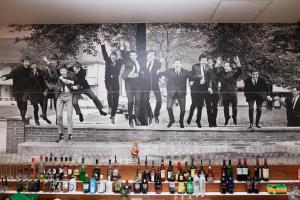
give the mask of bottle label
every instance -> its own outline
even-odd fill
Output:
[[[140,183],[135,183],[135,190],[140,190]]]
[[[104,193],[105,191],[105,185],[106,185],[104,181],[102,181],[102,180],[98,182],[98,193]]]
[[[64,190],[68,190],[68,181],[63,181],[62,184],[62,189]]]
[[[83,190],[88,190],[89,188],[89,184],[88,183],[84,183],[83,186]]]
[[[151,176],[151,180],[150,178],[151,182],[153,182],[155,181],[155,173],[152,173]]]
[[[193,192],[193,184],[189,183],[188,185],[187,183],[187,188],[186,189],[188,194],[192,194]]]
[[[70,177],[73,173],[73,170],[69,168],[67,173]]]
[[[269,169],[265,168],[263,168],[263,179],[269,179]]]
[[[90,187],[90,193],[96,193],[96,183],[95,182],[91,182]]]
[[[248,168],[243,168],[243,175],[248,175]]]
[[[142,184],[143,191],[144,190],[148,190],[148,184],[144,183],[146,184]]]
[[[164,179],[165,177],[165,170],[161,170],[161,179]]]
[[[171,188],[169,189],[174,188],[176,187],[176,183],[174,182],[169,182],[169,186]]]
[[[191,177],[194,177],[195,175],[196,169],[191,169]]]
[[[208,176],[207,178],[207,182],[212,183],[214,182],[214,177],[212,176]]]
[[[168,171],[168,177],[166,178],[170,179],[173,173],[173,172]]]
[[[179,182],[178,185],[178,193],[184,193],[185,191],[185,187],[184,182]]]
[[[237,175],[243,175],[243,168],[237,168]]]
[[[69,191],[71,192],[76,191],[76,180],[75,179],[71,179],[69,182]]]

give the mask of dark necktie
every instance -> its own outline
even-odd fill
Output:
[[[292,107],[294,110],[294,106],[296,98],[296,97],[294,97],[292,103]]]
[[[150,74],[151,70],[150,68],[152,63],[151,61],[150,61],[148,65],[148,70]]]

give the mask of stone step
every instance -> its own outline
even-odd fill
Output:
[[[137,127],[133,129],[120,125],[87,124],[74,127],[73,135],[74,141],[87,142],[131,142],[135,140],[142,142],[159,142],[178,141],[183,142],[194,141],[203,143],[210,142],[226,142],[231,143],[238,142],[242,142],[246,143],[251,142],[269,142],[292,141],[300,140],[300,128],[272,127],[267,127],[259,129],[258,128],[250,130],[245,127],[221,127],[213,128],[205,127],[200,129],[195,127],[189,127],[182,129],[178,127],[172,127],[168,129],[164,127]],[[55,142],[58,136],[57,129],[53,124],[48,126],[29,126],[25,127],[25,135],[24,142]]]
[[[221,164],[222,159],[232,159],[236,160],[237,157],[243,157],[252,158],[254,165],[255,157],[268,158],[272,164],[300,164],[300,141],[290,142],[281,142],[263,143],[255,142],[244,144],[246,143],[237,143],[233,144],[223,143],[209,143],[187,142],[178,142],[175,141],[171,142],[139,143],[139,155],[142,161],[147,155],[149,160],[154,160],[158,163],[163,156],[166,160],[181,161],[190,160],[191,156],[197,159],[212,160],[216,164]],[[22,154],[24,158],[29,159],[34,155],[48,155],[51,153],[59,157],[61,156],[70,155],[76,158],[86,157],[89,162],[93,163],[95,158],[99,158],[102,162],[106,162],[110,159],[113,159],[114,155],[117,155],[119,162],[128,164],[136,160],[136,158],[132,158],[131,153],[132,143],[128,142],[64,142],[60,143],[46,142],[26,142],[18,145],[18,154]]]

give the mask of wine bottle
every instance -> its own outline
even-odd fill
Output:
[[[256,165],[254,171],[254,176],[256,176],[259,180],[260,174],[260,168],[259,164],[259,160],[257,157],[256,161]]]
[[[248,176],[248,170],[247,161],[245,157],[244,159],[244,163],[242,171],[243,169],[243,181],[246,181]]]
[[[233,194],[234,192],[234,180],[233,176],[230,176],[228,180],[228,193]]]
[[[232,176],[233,176],[232,167],[230,158],[228,162],[227,172],[227,176],[228,178]]]
[[[256,176],[254,176],[253,181],[253,193],[258,194],[259,192],[259,178]]]
[[[155,180],[155,175],[156,173],[154,164],[154,160],[152,160],[152,165],[150,175],[150,182],[153,182],[154,184]]]
[[[107,172],[107,179],[108,181],[112,181],[112,177],[113,173],[112,175],[113,171],[111,163],[111,159],[109,159],[108,167]]]
[[[141,183],[142,188],[141,186],[141,191],[143,194],[147,194],[148,192],[148,184],[147,175],[145,171],[143,175],[143,179]]]
[[[243,168],[241,164],[241,160],[239,157],[238,161],[237,170],[237,181],[243,181]]]
[[[141,193],[141,180],[139,176],[139,171],[137,167],[136,174],[134,185],[133,191],[136,195],[137,194]]]
[[[186,189],[186,193],[191,195],[192,194],[194,193],[194,187],[192,186],[194,186],[192,181],[192,177],[189,175],[187,180]]]
[[[147,155],[145,158],[144,172],[146,177],[147,182],[150,182],[150,173],[148,169],[148,164]]]
[[[112,173],[112,180],[114,181],[119,180],[120,176],[119,169],[118,171],[117,164],[117,159],[115,154],[115,156],[114,167]]]
[[[70,179],[73,175],[74,169],[73,160],[72,162],[72,158],[70,155],[68,165],[68,172],[67,173]]]
[[[155,188],[156,194],[161,194],[162,190],[162,186],[161,173],[156,173],[156,175]]]
[[[209,160],[208,170],[207,175],[207,182],[212,183],[214,182],[214,175],[212,171],[211,161]]]
[[[64,172],[63,178],[62,181],[62,191],[65,193],[69,191],[69,180],[67,172],[67,170],[68,172],[67,167],[65,167]]]
[[[95,176],[96,181],[98,181],[100,177],[100,169],[98,159],[96,159],[94,171],[93,169],[93,176]]]
[[[169,190],[170,194],[175,194],[176,192],[176,186],[174,173],[173,172],[169,180]]]
[[[223,171],[220,183],[220,191],[222,194],[226,194],[227,192],[227,187],[228,185],[226,175],[224,171]]]
[[[170,183],[171,180],[171,177],[173,177],[173,168],[172,161],[169,161],[169,163],[167,175],[167,179]]]
[[[180,194],[184,194],[185,192],[185,186],[184,179],[184,175],[180,162],[178,162],[178,167],[179,171],[178,178],[178,188],[177,193]]]
[[[250,172],[247,176],[246,183],[246,192],[250,194],[253,192],[253,181],[250,175]]]
[[[137,171],[137,175],[136,173],[138,179],[141,181],[142,179],[142,174],[140,168],[141,168],[140,165],[140,158],[138,157]]]
[[[162,182],[164,182],[166,178],[165,173],[166,175],[165,169],[164,160],[162,157],[161,161],[160,172],[160,177]]]
[[[90,191],[90,182],[88,176],[88,175],[89,174],[85,173],[85,177],[83,181],[83,193],[89,193]]]
[[[197,172],[197,168],[194,164],[194,159],[192,156],[191,165],[190,173],[193,180],[194,176],[198,175],[196,174]]]
[[[269,181],[269,168],[267,164],[267,159],[264,159],[263,174],[263,181]]]
[[[85,159],[83,158],[82,157],[81,164],[79,172],[80,181],[82,181],[86,180],[86,174]]]
[[[188,181],[188,178],[190,174],[190,170],[188,168],[188,163],[186,160],[185,164],[185,168],[183,172],[184,174],[184,180],[187,181]]]
[[[223,158],[222,172],[223,173],[224,172],[226,177],[227,177],[227,173],[228,175],[227,170],[226,162]]]

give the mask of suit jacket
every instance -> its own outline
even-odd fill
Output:
[[[133,79],[128,77],[128,76],[136,66],[135,62],[130,59],[129,58],[125,64],[125,68],[124,71],[122,75],[123,80],[127,81],[130,80],[139,80],[143,78],[144,78],[144,73],[145,69],[143,67],[140,63],[139,61],[138,61],[140,68],[138,73],[138,77],[137,78],[133,78]]]
[[[191,86],[191,90],[198,90],[196,89],[200,86],[200,82],[201,78],[197,76],[200,75],[201,75],[201,67],[200,63],[199,63],[192,65],[192,81],[194,81],[193,85]],[[209,69],[208,66],[205,66],[203,70],[204,70],[204,74],[205,84],[203,84],[207,87],[209,87],[210,80],[211,78],[211,74]]]
[[[221,83],[221,88],[220,90],[223,97],[224,98],[231,96],[236,96],[237,94],[237,83],[238,77],[242,74],[242,70],[241,67],[239,67],[235,70],[233,70],[229,72],[225,72],[223,69],[215,68],[215,74],[217,75],[218,79]]]
[[[170,68],[165,71],[160,73],[159,72],[159,76],[166,76],[167,78],[167,90],[169,97],[173,98],[174,96],[175,98],[176,94],[180,97],[184,97],[186,94],[186,85],[187,79],[191,79],[192,77],[191,72],[184,69],[181,69],[181,70],[178,77],[175,71],[175,68]]]
[[[80,88],[78,89],[90,89],[90,87],[87,80],[86,79],[86,72],[82,67],[80,71],[78,74],[75,74],[76,78],[75,85],[76,85]]]
[[[157,60],[155,59],[153,63],[153,65],[150,71],[149,70],[147,65],[145,70],[145,74],[144,72],[146,83],[146,87],[149,88],[159,88],[159,77],[157,73],[157,72],[161,67],[161,63]]]
[[[9,79],[13,79],[13,93],[15,98],[16,98],[20,95],[26,93],[28,90],[28,86],[30,82],[31,73],[31,69],[30,68],[26,68],[22,65],[20,65],[12,70],[11,72],[5,75],[3,75],[7,80]]]
[[[66,79],[74,81],[74,84],[69,84],[67,85],[66,85],[72,94],[75,90],[74,91],[71,87],[74,85],[75,85],[75,84],[77,80],[75,73],[71,71],[68,71],[67,73],[67,77]],[[62,87],[65,85],[59,78],[54,88],[55,97],[58,98],[58,97],[61,92]]]
[[[124,51],[121,51],[121,54],[122,58],[119,58],[114,65],[111,59],[108,55],[106,50],[105,45],[101,45],[103,58],[104,58],[106,67],[105,68],[105,82],[108,83],[114,83],[116,87],[119,87],[119,77],[122,66],[127,60],[128,58],[128,52]]]
[[[44,71],[40,70],[42,69],[37,68],[36,71],[37,71],[35,75],[31,69],[30,76],[30,78],[28,87],[29,89],[27,90],[31,93],[43,93],[46,89],[46,85],[44,77]]]
[[[293,102],[293,97],[291,96],[286,99],[286,108],[288,121],[290,119],[298,118],[300,121],[300,96],[297,101],[294,109],[293,110],[293,105],[292,100]],[[300,125],[300,122],[299,123]]]
[[[244,81],[244,93],[247,102],[251,100],[257,100],[264,101],[266,98],[268,94],[268,88],[266,83],[264,79],[259,77],[258,78],[256,85],[254,86],[253,82],[251,77],[250,77],[245,80]]]

